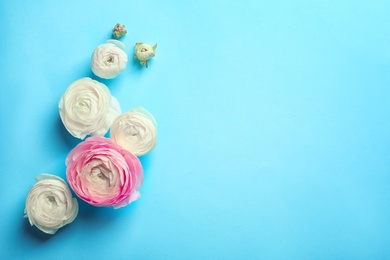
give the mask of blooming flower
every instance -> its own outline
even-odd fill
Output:
[[[67,185],[63,179],[54,175],[46,174],[41,174],[36,177],[37,183],[32,187],[27,196],[25,208],[25,217],[29,219],[30,224],[35,226],[42,231],[49,234],[53,234],[60,228],[67,224],[71,223],[76,217],[78,213],[78,203],[76,199],[71,197],[72,195]]]
[[[105,135],[110,127],[113,121],[121,112],[121,111],[118,101],[111,94],[108,88],[103,84],[89,78],[81,78],[70,85],[64,94],[60,99],[59,104],[59,110],[60,116],[65,127],[74,137],[83,139],[88,135]]]
[[[120,145],[134,154],[138,156],[143,155],[153,149],[156,143],[157,132],[156,129],[157,125],[155,120],[153,116],[145,109],[141,107],[136,107],[121,115],[115,119],[111,127],[110,134],[110,138]]]
[[[100,78],[109,79],[115,78],[118,75],[125,69],[128,59],[127,55],[124,50],[124,44],[116,40],[110,40],[106,43],[96,47],[92,55],[91,64],[91,68],[94,74]]]
[[[157,45],[156,43],[153,47],[149,44],[146,44],[141,42],[137,42],[135,46],[135,54],[134,58],[138,60],[139,60],[141,65],[146,65],[146,69],[148,66],[148,60],[156,55],[155,54],[154,52],[157,47]]]
[[[125,206],[133,201],[137,200],[140,196],[139,190],[143,182],[143,170],[140,162],[137,157],[114,142],[110,139],[98,136],[93,136],[78,144],[68,155],[66,159],[66,171],[67,179],[72,189],[80,198],[89,203],[96,206],[102,206],[118,208]]]

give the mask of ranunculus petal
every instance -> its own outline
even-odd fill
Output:
[[[124,51],[125,51],[125,46],[121,41],[115,40],[108,40],[105,42],[110,43],[111,43],[118,47]]]

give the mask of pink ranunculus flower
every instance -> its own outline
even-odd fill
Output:
[[[75,194],[85,201],[95,206],[102,206],[118,208],[125,206],[141,197],[139,191],[143,182],[143,171],[141,163],[137,157],[111,140],[100,136],[93,136],[78,144],[68,155],[66,159],[66,173],[67,179]]]

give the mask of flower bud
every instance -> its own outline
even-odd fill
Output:
[[[113,29],[113,34],[114,38],[118,39],[119,38],[125,35],[127,32],[125,25],[117,23]]]
[[[155,56],[155,52],[154,52],[157,47],[157,43],[153,46],[149,45],[151,44],[146,44],[141,42],[137,42],[135,48],[135,54],[134,58],[138,60],[139,60],[141,65],[146,65],[147,68],[148,66],[148,60],[153,57]]]

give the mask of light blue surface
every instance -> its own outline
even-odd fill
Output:
[[[304,0],[184,1],[47,1],[0,1],[1,96],[0,105],[2,127],[0,131],[2,167],[1,186],[0,259],[390,259],[390,4],[389,0],[321,1]],[[124,111],[133,106],[144,105],[155,117],[158,124],[158,144],[153,152],[141,159],[145,170],[145,181],[141,190],[142,198],[123,209],[95,208],[79,200],[80,212],[75,221],[51,237],[40,232],[23,218],[25,198],[38,173],[50,173],[65,177],[65,156],[78,142],[65,131],[58,114],[57,102],[69,84],[80,77],[91,76],[90,57],[95,47],[111,37],[111,28],[118,22],[126,24],[129,32],[124,39],[130,58],[127,69],[116,79],[103,81],[118,99]],[[139,67],[131,58],[133,46],[137,40],[159,45],[148,69]]]

